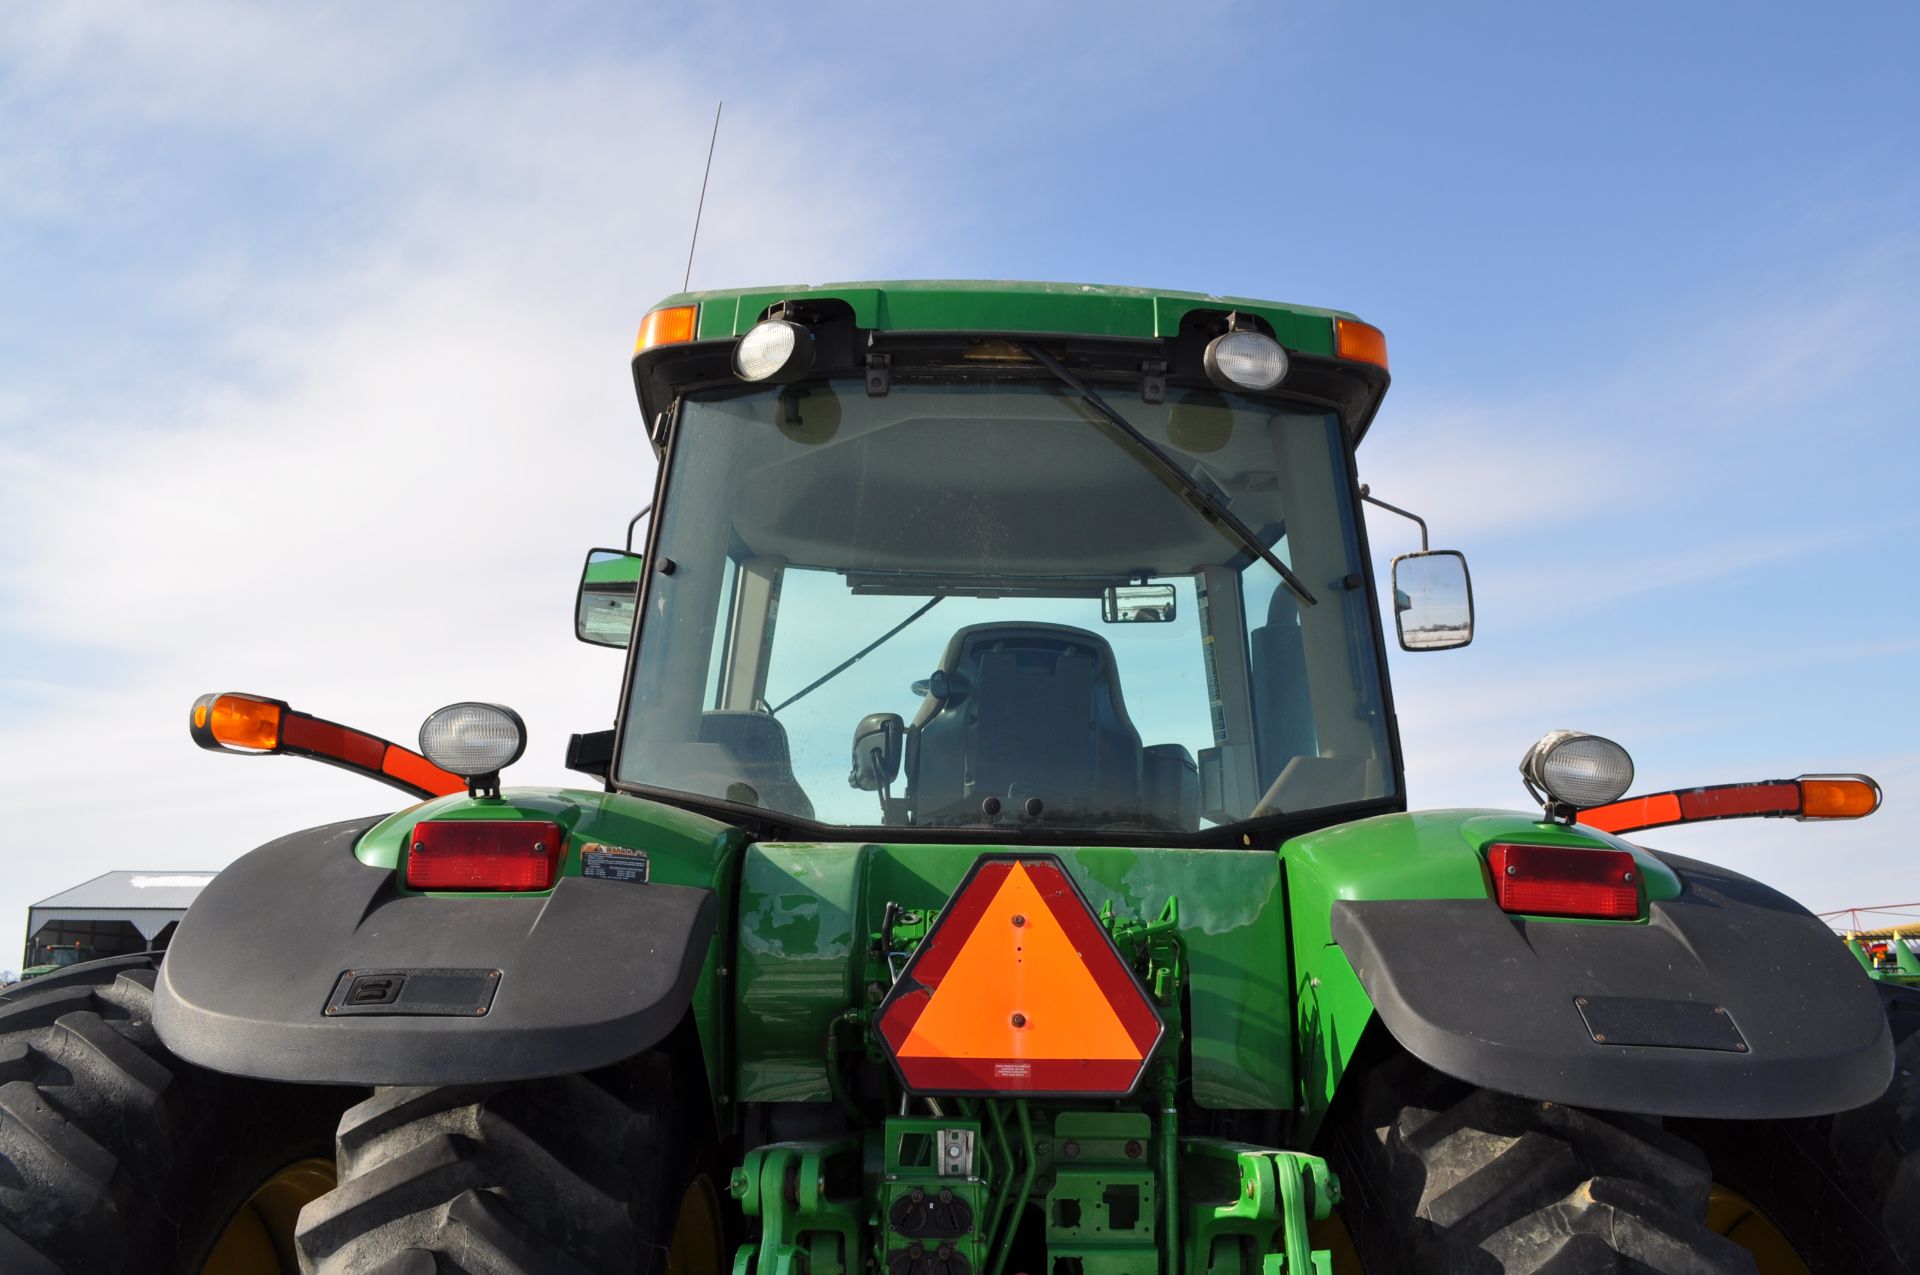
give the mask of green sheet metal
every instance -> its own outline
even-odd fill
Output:
[[[832,298],[848,303],[859,326],[889,331],[970,331],[1064,333],[1152,338],[1176,335],[1182,316],[1195,309],[1238,311],[1259,316],[1272,326],[1276,338],[1290,349],[1317,354],[1333,354],[1333,318],[1351,316],[1342,312],[1253,299],[1117,286],[1009,281],[890,281],[772,287],[680,293],[661,301],[656,308],[698,304],[697,340],[723,339],[745,334],[773,304],[786,300]]]
[[[739,933],[738,1097],[743,1101],[826,1101],[832,1098],[823,1062],[830,1023],[850,1004],[871,1004],[884,989],[884,967],[869,968],[867,948],[889,901],[929,912],[943,906],[974,858],[997,849],[977,846],[769,843],[749,848],[742,872]],[[1110,903],[1121,920],[1153,920],[1171,895],[1180,898],[1178,935],[1186,951],[1194,1099],[1205,1107],[1285,1109],[1292,1101],[1284,907],[1277,862],[1271,852],[1078,847],[1055,850],[1096,911]]]

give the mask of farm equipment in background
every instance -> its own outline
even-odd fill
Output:
[[[1911,987],[1920,987],[1920,953],[1916,953],[1915,944],[1920,942],[1920,901],[1836,910],[1820,914],[1835,930],[1869,976],[1880,981]]]
[[[645,316],[631,371],[659,468],[642,551],[592,550],[579,585],[576,636],[627,652],[616,726],[568,744],[585,788],[502,787],[528,739],[513,711],[476,700],[433,712],[415,752],[259,696],[219,692],[194,703],[192,737],[216,751],[304,754],[400,787],[416,805],[280,837],[219,874],[164,956],[82,965],[0,1000],[0,1156],[27,1185],[0,1189],[0,1259],[9,1271],[662,1272],[683,1275],[1354,1275],[1359,1272],[1897,1272],[1920,1256],[1908,1110],[1920,1019],[1914,992],[1866,978],[1815,916],[1742,874],[1623,840],[1628,831],[1730,816],[1861,817],[1879,803],[1872,781],[1848,775],[1625,798],[1634,768],[1619,744],[1558,730],[1528,749],[1521,771],[1539,809],[1409,811],[1387,670],[1383,595],[1404,651],[1465,646],[1475,626],[1465,559],[1423,545],[1376,585],[1362,511],[1355,457],[1388,385],[1385,337],[1347,313],[1193,294],[1042,284],[881,283],[680,294]]]
[[[43,976],[80,963],[95,960],[96,954],[92,947],[77,942],[69,944],[56,944],[48,945],[38,952],[39,960],[23,969],[20,976],[22,982]]]

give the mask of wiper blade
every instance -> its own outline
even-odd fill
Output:
[[[770,715],[775,715],[842,673],[923,616],[942,600],[945,594],[933,597],[898,624],[884,633],[868,645],[778,705],[770,707],[768,711]]]
[[[1058,379],[1075,391],[1092,410],[1134,442],[1154,464],[1188,496],[1203,515],[1225,528],[1275,570],[1296,596],[1308,606],[1317,605],[1317,600],[1300,578],[1263,543],[1254,532],[1217,497],[1129,422],[1100,395],[1080,380],[1062,364],[1037,346],[1028,345],[1022,348]]]

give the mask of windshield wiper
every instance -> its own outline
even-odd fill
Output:
[[[1095,391],[1081,381],[1057,360],[1036,346],[1022,347],[1053,375],[1076,392],[1092,410],[1134,442],[1146,455],[1195,505],[1202,514],[1231,533],[1276,571],[1296,596],[1307,605],[1317,605],[1317,600],[1296,574],[1259,540],[1256,534],[1217,497],[1122,416]]]
[[[768,709],[769,715],[775,715],[834,678],[896,635],[928,612],[946,596],[940,595],[932,598],[902,621],[856,653],[778,705]]]

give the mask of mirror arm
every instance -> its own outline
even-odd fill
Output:
[[[1428,528],[1425,520],[1407,510],[1391,504],[1371,495],[1369,486],[1363,483],[1359,488],[1359,494],[1362,500],[1409,519],[1419,525],[1421,537],[1421,553],[1429,552]]]
[[[641,519],[647,517],[654,505],[650,502],[639,511],[630,521],[628,525],[625,546],[627,552],[632,553],[633,549],[634,532]]]

